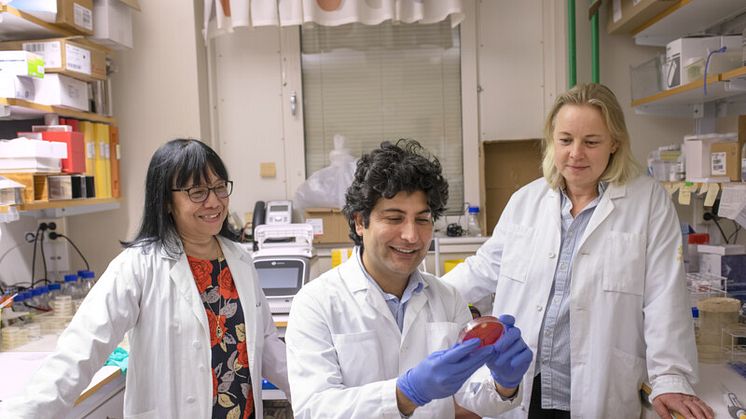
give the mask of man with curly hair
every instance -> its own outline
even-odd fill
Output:
[[[435,277],[417,270],[427,253],[432,238],[434,221],[443,214],[448,197],[448,185],[442,174],[441,164],[414,140],[399,140],[396,144],[385,142],[359,160],[353,183],[347,191],[344,212],[350,227],[350,236],[355,243],[355,257],[322,275],[303,288],[294,299],[286,334],[289,376],[294,414],[298,418],[398,418],[402,417],[453,418],[456,403],[480,415],[492,417],[519,404],[517,388],[533,357],[510,316],[500,316],[506,328],[504,336],[493,344],[480,347],[479,338],[457,343],[458,332],[472,319],[468,306],[455,290]]]

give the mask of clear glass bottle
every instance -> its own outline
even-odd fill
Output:
[[[94,285],[96,280],[94,272],[85,270],[81,272],[81,279],[80,290],[81,290],[80,294],[80,298],[85,298]]]
[[[75,274],[68,274],[64,276],[64,283],[62,286],[62,295],[66,295],[71,297],[72,299],[76,299],[78,294],[78,288],[77,284],[78,280],[78,276]]]
[[[741,153],[741,180],[742,182],[746,182],[746,143],[742,146]]]
[[[467,236],[478,237],[482,236],[481,228],[479,221],[479,206],[470,206],[468,211],[467,224]]]

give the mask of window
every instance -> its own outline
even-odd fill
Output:
[[[382,140],[415,139],[440,159],[450,186],[448,213],[462,213],[464,194],[463,189],[460,48],[459,30],[446,21],[434,24],[392,24],[388,22],[373,26],[351,24],[335,27],[325,27],[311,24],[303,25],[301,36],[301,54],[306,162],[307,176],[329,164],[328,156],[333,147],[333,135],[340,134],[347,138],[347,146],[356,157],[378,146]]]

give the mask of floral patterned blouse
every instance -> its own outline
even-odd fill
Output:
[[[206,260],[188,256],[188,261],[207,314],[210,332],[210,341],[212,352],[213,418],[227,418],[231,419],[254,418],[254,404],[251,380],[249,370],[244,318],[238,294],[230,271],[224,259]]]

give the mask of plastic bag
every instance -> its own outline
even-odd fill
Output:
[[[334,148],[329,154],[331,165],[315,172],[302,184],[298,188],[294,197],[294,203],[298,209],[319,207],[326,208],[343,208],[345,203],[345,195],[347,190],[352,183],[357,161],[345,146],[346,138],[338,134],[334,134]]]

